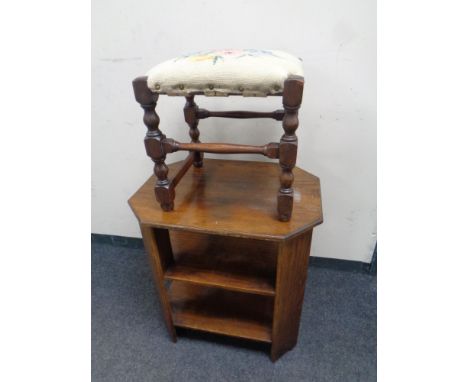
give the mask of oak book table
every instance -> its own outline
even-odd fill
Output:
[[[294,207],[290,222],[278,222],[276,215],[276,194],[279,171],[277,164],[271,163],[206,159],[202,168],[191,167],[178,185],[174,211],[164,212],[154,198],[154,175],[128,201],[138,219],[159,295],[164,319],[173,342],[177,339],[176,327],[186,328],[263,342],[271,344],[271,357],[273,361],[295,346],[297,341],[313,228],[322,222],[320,183],[318,178],[299,168],[295,168]],[[184,163],[169,164],[169,171],[175,174]]]

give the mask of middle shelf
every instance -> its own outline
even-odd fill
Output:
[[[276,260],[277,246],[276,242],[237,238],[177,231],[171,231],[170,234],[174,257],[174,263],[169,266],[164,275],[165,280],[182,281],[200,285],[214,287],[241,292],[269,296],[275,296]]]

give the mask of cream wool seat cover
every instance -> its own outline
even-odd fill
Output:
[[[152,68],[147,74],[147,80],[148,86],[153,92],[171,95],[186,95],[192,93],[203,93],[207,96],[225,96],[231,94],[237,94],[245,96],[264,96],[282,93],[284,80],[293,75],[303,76],[302,60],[292,55],[278,50],[238,49],[216,50],[202,51],[168,60]]]

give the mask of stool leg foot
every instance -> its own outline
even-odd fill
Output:
[[[199,168],[203,167],[203,162],[202,158],[199,158],[199,159],[195,161],[195,159],[193,165],[195,166],[193,167]],[[199,154],[201,153],[196,153]]]
[[[174,209],[174,205],[175,191],[167,177],[168,172],[168,168],[163,159],[159,159],[155,161],[154,172],[157,178],[155,189],[156,198],[160,204],[161,208],[165,211],[171,211]]]
[[[190,129],[189,133],[191,138],[191,142],[196,143],[200,143],[199,137],[200,133],[198,127],[199,120],[197,116],[198,107],[194,101],[194,95],[184,97],[186,98],[186,103],[184,107],[184,114],[186,123],[189,125]],[[193,166],[199,168],[203,166],[203,152],[194,152],[194,159]]]
[[[277,199],[277,203],[278,219],[281,221],[286,222],[290,220],[292,212],[293,204],[293,198],[294,192],[292,187],[285,187],[281,181],[281,187],[278,193]],[[282,178],[286,173],[286,176],[292,176],[292,172],[283,172],[281,175]]]
[[[281,168],[280,181],[280,187],[277,198],[277,203],[278,219],[281,221],[289,221],[291,217],[293,206],[294,191],[292,187],[294,179],[293,171],[296,162],[298,141],[295,132],[299,124],[298,117],[298,111],[301,105],[304,79],[298,76],[293,76],[285,80],[284,84],[283,99],[283,104],[285,111],[283,119],[283,125],[284,133],[280,140],[279,151],[279,163]]]

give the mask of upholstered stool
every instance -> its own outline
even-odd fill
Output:
[[[148,129],[145,140],[146,153],[155,163],[154,172],[157,178],[155,189],[156,197],[163,210],[168,211],[174,209],[175,187],[191,165],[203,167],[203,153],[255,153],[279,160],[281,170],[277,206],[279,220],[288,221],[291,216],[293,204],[293,170],[296,160],[298,142],[295,132],[298,126],[298,112],[302,99],[304,80],[301,60],[287,53],[274,50],[238,49],[204,51],[178,57],[159,64],[150,70],[146,76],[136,78],[133,82],[135,97],[144,110],[144,122]],[[270,143],[263,146],[244,145],[221,143],[200,143],[198,125],[200,119],[209,117],[240,118],[271,118],[282,122],[284,132],[279,143]],[[283,109],[269,112],[231,111],[209,111],[198,107],[194,101],[194,95],[217,96],[241,95],[251,97],[282,96]],[[174,96],[184,96],[186,100],[184,111],[185,119],[190,128],[191,143],[181,143],[166,137],[159,128],[159,117],[155,110],[159,94]],[[185,149],[190,152],[181,169],[170,181],[168,178],[168,168],[165,163],[166,154]]]

